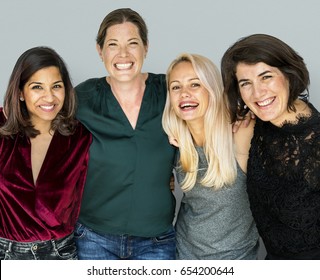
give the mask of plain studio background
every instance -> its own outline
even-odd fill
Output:
[[[17,59],[25,50],[37,46],[49,46],[53,48],[61,55],[68,65],[74,86],[86,79],[106,75],[104,67],[98,56],[95,46],[95,39],[100,23],[107,13],[117,8],[129,7],[139,12],[146,22],[149,30],[149,50],[143,71],[164,74],[170,62],[181,52],[189,52],[201,54],[210,58],[219,66],[222,55],[228,47],[241,37],[255,33],[265,33],[278,37],[290,45],[304,58],[310,73],[311,82],[310,91],[310,101],[320,110],[320,79],[319,75],[320,63],[319,53],[320,45],[319,29],[320,25],[320,2],[316,0],[271,0],[264,2],[253,0],[232,1],[206,0],[166,0],[156,1],[148,0],[58,0],[52,1],[46,0],[1,0],[0,5],[0,105],[2,105],[5,92],[10,74]],[[260,251],[260,258],[264,258],[264,251],[263,246]],[[181,195],[177,193],[178,200]]]

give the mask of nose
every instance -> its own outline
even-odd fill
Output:
[[[43,96],[43,99],[47,102],[51,102],[53,101],[55,97],[54,93],[51,89],[47,89],[49,90],[46,90]]]
[[[187,87],[182,87],[181,90],[181,96],[184,97],[189,97],[190,95],[190,93]]]
[[[253,90],[252,94],[255,98],[259,98],[264,94],[265,90],[264,86],[262,85],[264,84],[257,82],[259,83],[255,83],[253,86]]]
[[[120,49],[120,56],[125,57],[127,54],[127,47],[126,46],[122,46]]]

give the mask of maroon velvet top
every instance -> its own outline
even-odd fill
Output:
[[[53,137],[39,174],[36,184],[34,184],[31,166],[31,142],[26,136],[16,136],[12,138],[0,137],[0,237],[21,242],[40,241],[62,238],[73,231],[80,209],[80,204],[86,176],[89,154],[89,147],[91,143],[91,135],[80,122],[75,133],[70,136],[63,136],[56,131]],[[0,108],[0,123],[4,123],[4,114]]]

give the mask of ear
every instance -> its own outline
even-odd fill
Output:
[[[149,46],[149,42],[145,47],[145,59],[147,56]]]
[[[101,48],[100,48],[99,44],[96,44],[96,49],[101,60],[102,61],[103,61],[102,52]]]
[[[21,91],[19,96],[19,100],[23,102],[25,100],[23,91]]]

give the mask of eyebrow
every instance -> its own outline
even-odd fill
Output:
[[[44,83],[41,82],[33,81],[29,83],[28,86],[32,85],[33,84],[40,85]],[[63,83],[63,81],[61,80],[59,80],[53,83],[54,84]]]
[[[270,70],[267,70],[263,72],[258,75],[258,77],[260,77],[268,73],[272,73],[271,72]],[[238,80],[238,83],[244,82],[250,80],[248,79],[242,79]]]
[[[113,38],[111,38],[107,40],[104,42],[109,42],[112,41],[117,42],[120,40]],[[140,40],[139,37],[135,37],[128,39],[128,41],[139,40]]]
[[[197,77],[193,78],[192,78],[188,80],[188,82],[196,80],[199,81],[201,80]],[[174,81],[170,81],[169,85],[170,85],[175,82],[179,82],[178,83],[180,82],[177,80],[172,80]]]
[[[265,75],[267,73],[272,72],[269,70],[267,70],[263,72],[258,75],[258,77]]]

